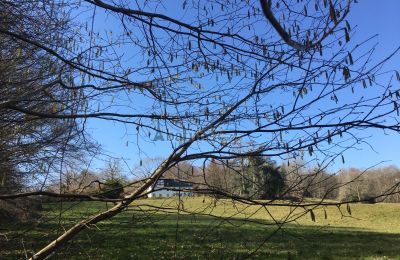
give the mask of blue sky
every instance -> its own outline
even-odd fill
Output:
[[[379,43],[375,52],[374,58],[376,61],[392,52],[396,48],[400,45],[400,16],[397,14],[400,9],[400,1],[396,0],[384,0],[380,1],[372,0],[361,0],[359,3],[354,5],[349,18],[350,24],[353,26],[357,25],[356,34],[352,37],[352,41],[356,42],[361,41],[375,34],[379,34],[375,41]],[[135,131],[133,127],[126,127],[118,123],[96,120],[92,120],[89,124],[89,130],[92,134],[93,138],[103,146],[104,151],[115,157],[124,158],[131,167],[139,163],[140,159],[144,159],[147,157],[163,157],[168,155],[171,150],[169,142],[164,142],[148,143],[140,141],[141,152],[138,152],[137,146],[132,142],[135,137]],[[368,143],[375,149],[373,150],[367,145],[360,145],[357,150],[352,150],[346,151],[345,156],[346,161],[345,165],[339,162],[332,166],[330,170],[334,170],[344,167],[355,167],[366,168],[386,160],[386,164],[394,164],[400,166],[400,154],[398,150],[400,146],[400,135],[389,132],[385,133],[377,130],[368,130],[361,133],[364,136],[371,136]],[[388,67],[400,70],[400,58],[398,54],[388,63]],[[101,163],[95,163],[96,167],[101,167]]]
[[[378,34],[377,40],[379,44],[374,55],[377,60],[388,55],[396,49],[400,44],[400,17],[398,13],[400,9],[400,1],[396,0],[383,0],[379,1],[373,0],[362,0],[354,6],[349,19],[353,25],[358,25],[357,31],[354,39],[355,41],[364,39],[370,35]],[[346,166],[363,167],[368,167],[373,165],[382,161],[389,161],[385,164],[394,164],[400,167],[400,135],[389,132],[385,135],[382,131],[374,130],[369,132],[364,135],[372,135],[368,142],[375,150],[374,152],[366,145],[359,147],[363,149],[361,150],[346,152]],[[400,70],[400,58],[398,54],[386,65],[393,69]],[[395,84],[400,85],[397,81]]]

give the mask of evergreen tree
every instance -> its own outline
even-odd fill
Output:
[[[276,162],[267,157],[255,156],[251,156],[246,159],[247,163],[244,174],[245,178],[244,177],[245,182],[243,186],[244,188],[242,194],[251,198],[256,199],[272,199],[278,197],[283,190],[285,185],[284,178],[278,167],[276,166]]]

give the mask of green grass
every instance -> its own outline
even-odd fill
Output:
[[[305,213],[303,208],[297,209],[286,207],[269,207],[265,208],[240,204],[225,200],[214,201],[210,199],[196,198],[183,199],[183,208],[177,221],[177,198],[167,199],[141,200],[135,203],[126,211],[110,220],[102,222],[84,231],[53,257],[59,259],[240,259],[248,256],[248,252],[254,252],[251,258],[300,259],[400,259],[400,204],[377,204],[373,205],[359,204],[351,206],[352,215],[350,217],[345,206],[340,207],[344,217],[336,207],[326,208],[327,220],[323,209],[315,209],[315,222],[310,219],[310,212],[286,224],[279,231],[273,220],[284,218],[291,210],[293,215]],[[101,203],[80,202],[82,203],[64,203],[62,209],[56,204],[46,205],[40,221],[24,224],[0,223],[0,249],[0,259],[21,259],[40,248],[78,220],[112,206]],[[170,209],[161,210],[152,206],[157,206]],[[186,211],[198,213],[194,214],[185,213]]]

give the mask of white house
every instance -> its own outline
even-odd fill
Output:
[[[160,178],[156,184],[152,186],[147,189],[147,192],[149,192],[148,196],[149,198],[164,197],[179,196],[179,190],[180,192],[180,196],[193,196],[193,193],[187,190],[191,190],[193,187],[192,183],[180,180]]]

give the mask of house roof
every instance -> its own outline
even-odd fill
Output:
[[[157,183],[158,184],[161,182],[159,181],[163,181],[163,186],[166,187],[179,187],[183,188],[188,187],[192,187],[193,185],[193,184],[187,181],[175,179],[164,178],[160,178]]]

